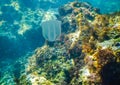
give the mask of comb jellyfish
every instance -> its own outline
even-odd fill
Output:
[[[47,40],[51,42],[55,41],[55,40],[59,39],[59,38],[61,34],[61,21],[55,20],[49,20],[41,23],[42,29],[42,34],[46,41]]]

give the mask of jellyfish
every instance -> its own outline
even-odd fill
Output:
[[[61,21],[57,20],[56,20],[52,19],[54,20],[49,20],[41,23],[42,29],[42,34],[46,41],[47,40],[51,42],[55,41],[55,40],[59,39],[59,38],[61,34]]]

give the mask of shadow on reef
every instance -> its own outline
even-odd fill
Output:
[[[119,70],[120,66],[120,63],[115,62],[111,62],[111,63],[106,64],[102,69],[100,73],[101,73],[102,85],[119,85],[120,83],[120,68]]]
[[[38,46],[42,46],[44,42],[44,38],[42,36],[41,29],[36,29],[38,30],[34,29],[32,29],[28,31],[23,35],[25,36],[18,35],[16,34],[15,38],[12,39],[8,37],[4,36],[0,36],[0,57],[1,55],[0,60],[4,59],[3,60],[10,57],[10,58],[15,59],[20,57],[24,55],[28,52],[30,52],[37,48]],[[24,47],[24,51],[23,49]]]

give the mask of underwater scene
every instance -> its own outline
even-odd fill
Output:
[[[0,0],[0,85],[120,85],[120,0]]]

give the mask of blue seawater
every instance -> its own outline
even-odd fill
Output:
[[[62,5],[72,1],[75,1],[73,0],[0,0],[0,85],[3,83],[6,83],[2,85],[10,85],[14,85],[14,81],[12,78],[13,74],[14,75],[19,78],[20,74],[20,70],[23,70],[24,72],[24,66],[27,61],[26,58],[28,58],[36,48],[41,46],[44,45],[45,41],[45,40],[42,35],[40,24],[43,16],[47,11],[56,13],[58,8]],[[115,12],[120,11],[120,0],[78,0],[84,2],[88,2],[94,7],[95,7],[99,8],[101,13],[106,14],[107,14]]]
[[[109,1],[103,0],[82,0],[80,1],[89,2],[91,4],[93,4],[91,5],[100,9],[101,13],[106,14],[115,12],[120,11],[120,0],[107,0]]]

